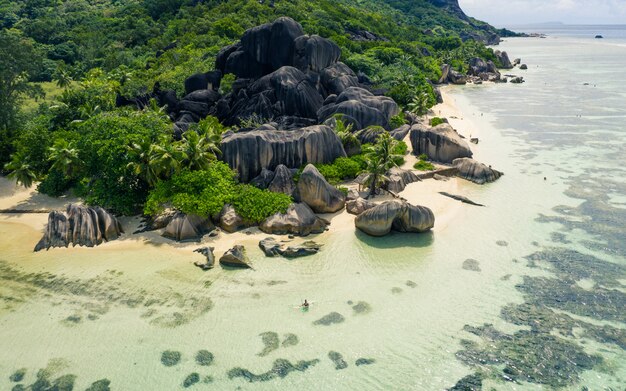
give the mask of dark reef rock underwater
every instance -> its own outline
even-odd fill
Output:
[[[355,227],[371,236],[383,236],[388,234],[392,230],[400,232],[410,232],[419,233],[428,231],[434,226],[435,218],[433,212],[427,207],[412,205],[404,201],[398,200],[393,200],[385,202],[365,211],[356,217],[355,222]]]
[[[48,220],[43,237],[35,247],[34,251],[38,251],[52,247],[68,247],[70,244],[91,247],[97,246],[104,241],[109,241],[117,239],[124,231],[117,218],[112,215],[102,208],[98,207],[88,207],[76,204],[69,204],[65,213],[54,211],[49,214]]]

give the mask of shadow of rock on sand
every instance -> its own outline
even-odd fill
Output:
[[[423,233],[401,233],[392,231],[391,233],[383,237],[373,237],[366,234],[355,228],[355,234],[358,239],[367,245],[374,248],[383,249],[406,247],[421,248],[430,246],[434,241],[434,233],[430,231]]]

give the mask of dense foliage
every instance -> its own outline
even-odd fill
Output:
[[[246,29],[275,19],[279,16],[289,16],[301,23],[306,33],[328,37],[341,47],[343,61],[370,81],[373,88],[393,98],[405,109],[421,115],[436,102],[431,82],[441,77],[440,64],[447,62],[462,71],[471,55],[494,60],[493,52],[478,41],[495,31],[490,26],[439,7],[427,0],[204,0],[98,0],[0,0],[0,169],[25,186],[39,182],[38,191],[57,196],[72,189],[89,203],[98,204],[120,213],[132,213],[143,208],[152,214],[164,203],[171,203],[183,210],[212,214],[226,202],[231,202],[246,217],[256,221],[271,212],[284,208],[289,199],[238,184],[216,159],[221,134],[225,129],[211,117],[194,126],[177,141],[173,140],[171,122],[163,110],[153,103],[143,110],[115,108],[117,95],[132,97],[151,91],[157,82],[161,89],[174,89],[182,97],[184,79],[192,74],[213,69],[215,56],[219,49],[237,40]],[[369,160],[361,154],[318,167],[331,183],[354,177],[366,168]],[[346,147],[357,153],[362,146],[346,126],[336,129]],[[234,75],[225,75],[219,91],[226,94],[233,86]],[[395,150],[389,153],[399,165],[406,151],[394,144]],[[44,90],[50,91],[53,84],[55,100],[36,102]],[[400,115],[391,120],[395,127],[404,124],[404,118]],[[360,39],[364,30],[376,38]]]

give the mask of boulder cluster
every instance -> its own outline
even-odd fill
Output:
[[[449,65],[445,64],[441,66],[442,75],[438,82],[440,84],[447,83],[461,85],[468,83],[480,84],[485,81],[494,82],[502,82],[523,83],[523,77],[512,75],[502,75],[493,61],[476,57],[470,59],[467,75],[455,70]],[[500,64],[501,69],[512,69],[518,65],[520,70],[525,70],[528,68],[526,64],[521,64],[521,59],[515,59],[512,63],[506,51],[495,50],[494,54]]]
[[[65,213],[54,211],[50,212],[48,218],[48,224],[46,225],[44,235],[35,247],[34,251],[46,250],[52,247],[68,247],[70,244],[91,247],[97,246],[105,241],[115,240],[124,232],[120,223],[115,216],[112,215],[102,208],[98,207],[88,207],[76,204],[69,204]]]
[[[356,227],[367,234],[373,236],[383,236],[388,234],[393,230],[399,232],[410,232],[419,233],[428,231],[434,226],[435,218],[432,210],[426,207],[413,205],[401,200],[391,200],[375,206],[363,212],[356,217],[355,222]]]

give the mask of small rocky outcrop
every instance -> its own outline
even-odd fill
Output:
[[[244,247],[240,245],[235,245],[234,247],[225,252],[222,256],[219,261],[221,265],[230,267],[245,268],[251,268],[251,266]]]
[[[525,82],[524,78],[520,76],[515,76],[510,79],[510,83],[516,84],[520,84]]]
[[[350,201],[353,200],[360,198],[360,193],[355,189],[349,189],[347,194],[346,197],[346,201]]]
[[[209,219],[194,215],[188,215],[179,211],[170,221],[161,236],[181,242],[186,241],[195,241],[200,240],[203,235],[211,231],[216,228]]]
[[[411,126],[407,124],[405,124],[395,129],[390,132],[389,132],[391,137],[398,141],[403,141],[409,133],[411,128]]]
[[[464,203],[476,206],[485,206],[482,204],[480,204],[473,201],[464,196],[452,194],[447,192],[440,192],[438,193],[442,195]]]
[[[393,99],[382,96],[376,96],[367,90],[359,87],[349,87],[337,96],[326,100],[324,104],[317,114],[318,120],[321,123],[337,114],[341,114],[345,122],[353,124],[354,129],[358,130],[377,125],[390,131],[390,122],[391,118],[399,113],[399,108]]]
[[[222,159],[232,168],[238,171],[241,182],[247,182],[259,175],[263,169],[274,170],[281,164],[290,167],[299,167],[309,163],[330,163],[337,158],[346,156],[342,143],[337,135],[329,126],[319,125],[288,131],[273,131],[257,130],[244,132],[230,133],[223,138],[221,146],[222,152]]]
[[[342,209],[345,205],[345,195],[339,190],[328,183],[314,165],[308,164],[302,172],[298,181],[297,188],[300,201],[305,203],[316,213],[333,213]]]
[[[268,257],[283,256],[287,258],[293,258],[306,256],[315,254],[319,252],[322,246],[314,241],[306,241],[298,245],[286,246],[280,243],[273,238],[267,238],[259,241],[259,246]]]
[[[355,227],[371,236],[382,236],[386,235],[392,230],[400,232],[412,232],[419,233],[428,231],[434,226],[435,218],[433,212],[427,207],[411,205],[405,201],[397,200],[393,200],[385,202],[365,211],[356,217],[355,222]]]
[[[47,250],[52,247],[68,247],[70,244],[91,247],[97,246],[105,241],[115,240],[124,232],[120,223],[117,218],[109,213],[105,209],[98,207],[88,207],[76,204],[69,204],[65,213],[54,211],[50,212],[44,234],[42,238],[35,247],[34,251]]]
[[[482,81],[489,81],[496,82],[500,80],[501,75],[494,63],[491,61],[486,61],[480,58],[472,58],[469,63],[469,67],[468,74],[477,78]]]
[[[461,73],[454,70],[451,66],[447,64],[443,64],[441,67],[442,72],[442,76],[438,82],[438,84],[442,84],[449,83],[458,85],[462,85],[467,83],[467,77]]]
[[[292,196],[296,189],[296,185],[293,179],[293,175],[290,169],[288,169],[285,165],[281,164],[276,167],[273,179],[268,185],[267,189],[273,192],[286,194]]]
[[[411,170],[404,170],[398,167],[393,167],[388,171],[387,175],[388,179],[386,182],[386,186],[387,190],[396,193],[403,191],[408,184],[415,182],[420,180],[418,176]]]
[[[233,206],[227,203],[222,209],[219,215],[218,219],[220,228],[228,233],[232,233],[245,228],[246,228],[252,225],[247,222],[238,214]]]
[[[445,163],[451,163],[454,159],[467,157],[471,157],[472,153],[469,146],[449,124],[444,123],[434,127],[429,127],[418,124],[412,126],[410,134],[410,138],[414,155],[426,154],[430,160]]]
[[[521,70],[527,70],[528,68],[527,64],[521,64],[520,67]]]
[[[206,260],[203,262],[198,261],[194,262],[194,265],[200,268],[205,271],[213,268],[215,263],[215,257],[213,252],[215,247],[201,247],[193,251],[199,253],[205,256]]]
[[[376,206],[376,203],[364,199],[360,197],[346,202],[346,211],[350,214],[359,215],[365,211],[372,208]]]
[[[498,50],[494,51],[494,54],[499,61],[501,65],[502,68],[507,69],[512,69],[513,65],[510,60],[506,51],[501,51]]]
[[[495,181],[503,175],[503,173],[494,169],[484,164],[469,158],[461,158],[455,159],[452,163],[458,170],[458,176],[478,184],[482,184]]]
[[[309,206],[303,203],[292,203],[285,213],[277,213],[264,220],[259,227],[260,230],[268,234],[275,234],[282,235],[291,234],[295,235],[306,236],[312,233],[319,233],[324,232],[329,223],[327,221],[316,216]]]

